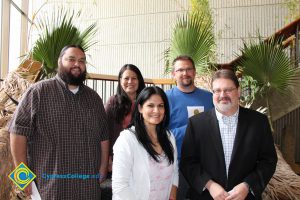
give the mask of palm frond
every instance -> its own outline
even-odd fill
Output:
[[[244,43],[244,47],[242,50],[242,56],[240,60],[239,65],[241,65],[244,75],[250,76],[257,81],[258,90],[258,94],[262,95],[267,107],[268,118],[269,122],[272,132],[274,131],[272,123],[272,111],[270,101],[270,94],[274,94],[278,93],[282,95],[286,95],[290,94],[291,86],[296,86],[297,74],[298,69],[293,67],[288,56],[284,51],[282,44],[282,39],[273,37],[267,41],[264,41],[260,38],[258,43],[254,43],[254,41],[250,41],[249,44]]]
[[[35,25],[37,29],[39,37],[36,41],[28,56],[34,60],[42,63],[42,72],[41,79],[46,77],[50,77],[54,75],[58,66],[57,61],[61,50],[64,46],[72,44],[79,45],[86,51],[93,45],[97,42],[93,40],[96,30],[96,23],[89,26],[81,31],[75,25],[75,21],[79,18],[81,14],[80,12],[76,13],[74,11],[62,9],[54,11],[51,16],[43,16],[37,17]]]
[[[285,52],[281,44],[282,40],[273,38],[268,41],[268,42],[265,42],[260,39],[259,43],[255,43],[253,40],[248,43],[250,44],[244,43],[244,49],[242,49],[242,58],[239,64],[242,65],[243,73],[252,77],[256,80],[258,85],[263,92],[270,91],[274,91],[282,93],[287,93],[289,86],[293,85],[295,78],[296,80],[295,74],[297,70],[291,64],[290,59]]]
[[[171,40],[170,47],[164,52],[165,64],[165,72],[167,73],[171,71],[171,67],[170,65],[175,58],[180,55],[187,55],[193,58],[196,68],[198,72],[202,72],[207,70],[209,59],[213,52],[213,48],[215,44],[211,21],[207,20],[204,20],[203,14],[199,14],[198,12],[193,12],[195,13],[185,15],[178,19],[173,30],[173,34]]]

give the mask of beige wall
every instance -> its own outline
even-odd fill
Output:
[[[189,6],[189,0],[113,0],[109,1],[99,0],[67,0],[64,5],[71,6],[76,9],[82,8],[84,18],[82,19],[81,24],[88,24],[97,21],[99,29],[96,39],[99,43],[89,52],[91,56],[90,61],[96,67],[90,67],[88,71],[96,73],[116,75],[123,64],[128,63],[136,64],[141,70],[145,77],[150,78],[164,78],[163,73],[164,66],[163,57],[163,52],[168,46],[172,32],[172,28],[177,16],[187,11]],[[215,0],[210,0],[210,4],[213,14],[217,44],[217,63],[227,63],[234,59],[244,41],[257,37],[258,30],[263,37],[267,37],[285,25],[288,12],[285,5],[286,0],[229,0],[225,1]],[[55,5],[55,9],[62,6],[61,0],[48,0],[44,10],[48,10]],[[44,0],[33,0],[36,10]]]
[[[188,8],[188,0],[112,0],[108,1],[100,0],[93,0],[82,1],[70,0],[64,3],[77,9],[82,8],[83,15],[86,18],[82,20],[82,24],[88,24],[97,21],[99,29],[96,39],[98,42],[89,53],[91,56],[89,60],[95,67],[90,67],[88,71],[103,74],[117,75],[120,68],[126,63],[131,63],[137,65],[141,70],[145,77],[150,78],[164,78],[163,73],[164,68],[163,55],[164,50],[168,47],[168,43],[171,35],[171,28],[175,20],[177,15],[185,12]],[[53,4],[57,8],[62,5],[62,1],[48,0],[48,4],[43,9],[53,8]],[[34,0],[37,2],[42,2],[39,0]]]
[[[286,18],[288,14],[288,11],[284,0],[229,0],[225,1],[215,0],[211,0],[210,3],[213,13],[215,24],[215,31],[217,39],[217,63],[228,63],[236,57],[235,55],[240,53],[239,49],[243,46],[243,40],[247,41],[252,38],[256,38],[258,31],[262,37],[267,37],[283,27],[287,22]]]

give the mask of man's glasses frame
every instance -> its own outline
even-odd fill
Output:
[[[181,73],[187,72],[185,73],[189,73],[195,70],[194,68],[190,67],[189,67],[185,69],[181,68],[178,69],[174,71],[176,72]]]
[[[232,94],[231,93],[238,88],[235,87],[234,88],[230,88],[220,89],[214,89],[212,90],[213,94],[218,95],[220,95],[222,92],[228,95],[228,94]]]

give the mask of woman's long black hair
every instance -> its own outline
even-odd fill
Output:
[[[131,111],[132,101],[124,90],[121,85],[121,79],[123,74],[126,70],[130,70],[134,72],[137,76],[138,82],[138,88],[136,94],[137,97],[141,91],[145,88],[145,85],[143,77],[140,71],[135,65],[131,64],[126,64],[120,69],[119,73],[118,78],[117,92],[114,99],[115,102],[112,104],[113,106],[111,111],[117,123],[121,124],[127,114]]]
[[[159,162],[159,154],[154,150],[153,145],[149,136],[147,133],[143,118],[139,111],[138,107],[140,106],[142,107],[147,100],[153,95],[159,95],[162,99],[164,104],[165,112],[163,120],[156,126],[156,130],[158,141],[168,159],[170,164],[174,162],[174,149],[172,144],[169,138],[169,134],[172,134],[168,131],[169,117],[169,105],[167,97],[163,90],[161,88],[154,86],[150,87],[147,87],[141,91],[135,103],[131,124],[135,126],[135,131],[129,128],[136,136],[138,140],[143,146],[153,159],[157,162]]]

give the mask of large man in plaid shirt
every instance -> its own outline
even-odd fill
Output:
[[[102,100],[96,92],[83,84],[86,76],[86,58],[84,50],[80,46],[70,45],[62,49],[58,61],[58,74],[53,78],[34,84],[24,95],[15,112],[9,128],[11,143],[11,150],[16,167],[21,162],[25,163],[36,175],[35,183],[40,194],[43,200],[54,199],[66,200],[81,199],[100,199],[100,182],[104,180],[107,172],[108,152],[109,147],[107,121]],[[25,190],[29,195],[31,192],[31,184]]]

